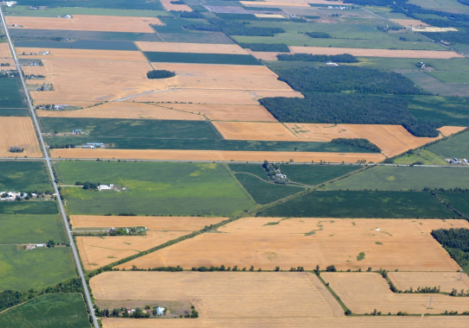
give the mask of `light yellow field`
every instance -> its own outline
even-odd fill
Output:
[[[42,157],[39,143],[36,134],[33,123],[30,117],[2,117],[0,120],[0,135],[2,136],[0,139],[0,157]],[[24,151],[20,153],[13,153],[9,152],[10,147],[17,147],[24,148]]]
[[[445,295],[435,294],[404,294],[394,293],[391,291],[387,282],[380,274],[364,272],[359,273],[349,272],[321,273],[321,276],[329,285],[351,311],[357,314],[370,313],[376,310],[387,314],[389,312],[395,314],[400,311],[406,312],[410,314],[440,314],[446,311],[457,311],[460,313],[468,310],[469,306],[469,297],[453,297]],[[432,303],[429,309],[430,297],[432,297]]]
[[[411,30],[418,32],[444,32],[457,31],[459,30],[453,27],[448,27],[444,28],[438,27],[433,27],[429,26],[431,27],[422,27],[414,28]]]
[[[292,2],[272,2],[274,1],[266,2],[261,1],[263,2],[255,1],[257,2],[249,1],[240,1],[244,6],[249,7],[271,7],[269,6],[278,7],[310,7],[307,3],[303,3],[297,2],[298,3]]]
[[[150,42],[149,42],[134,42],[142,51],[159,52],[167,52],[190,53],[200,53],[223,54],[248,54],[247,51],[236,44],[213,44],[191,43]]]
[[[59,158],[76,158],[125,159],[171,160],[185,160],[190,161],[194,160],[227,161],[251,161],[261,162],[265,160],[279,162],[286,162],[292,160],[295,162],[320,162],[343,163],[341,162],[352,163],[359,161],[373,162],[375,163],[385,160],[385,155],[374,153],[333,153],[311,152],[266,152],[244,151],[216,151],[194,150],[137,150],[115,149],[52,149],[50,152],[52,157]]]
[[[419,20],[413,19],[389,19],[392,21],[396,23],[406,27],[419,26],[429,26],[429,25]]]
[[[205,120],[204,116],[191,113],[179,110],[175,110],[147,104],[128,102],[110,102],[102,105],[95,106],[78,110],[62,111],[38,110],[35,113],[40,117],[83,118],[109,118],[132,119],[144,119],[167,120]]]
[[[17,53],[20,58],[31,58],[31,55],[21,55],[24,53],[28,54],[49,51],[50,55],[35,57],[37,58],[48,59],[73,60],[112,61],[147,62],[146,58],[141,52],[137,51],[100,50],[76,49],[60,49],[56,48],[52,49],[48,48],[26,48],[18,47],[16,49]],[[33,68],[40,67],[41,66],[31,66]]]
[[[70,215],[70,222],[74,229],[83,228],[100,228],[123,227],[128,227],[143,226],[152,231],[192,231],[199,230],[206,226],[212,225],[227,219],[222,217],[179,217],[175,216],[169,217],[133,216],[103,216],[81,215]]]
[[[9,45],[8,43],[0,43],[0,58],[6,58],[4,59],[12,58],[12,56]]]
[[[462,274],[458,272],[389,272],[388,277],[398,289],[403,291],[412,289],[415,290],[419,287],[440,287],[440,292],[451,292],[453,288],[457,289],[458,293],[463,289],[466,292],[469,288],[469,276],[465,273]]]
[[[225,139],[234,140],[253,140],[276,141],[302,141],[281,123],[265,123],[243,122],[213,122],[213,124]]]
[[[21,28],[26,29],[62,30],[87,31],[116,32],[152,33],[156,33],[149,25],[163,25],[161,21],[157,18],[147,17],[136,17],[104,16],[82,15],[73,15],[73,18],[41,17],[31,17],[9,16],[5,17],[6,21],[10,28],[15,29]],[[14,27],[10,25],[20,25],[18,27]]]
[[[192,12],[192,10],[188,5],[174,4],[170,2],[173,0],[160,0],[160,1],[164,8],[168,11],[177,11],[188,12]]]
[[[254,14],[256,17],[261,18],[277,18],[281,19],[285,18],[284,16],[277,14]]]
[[[315,269],[317,264],[323,269],[329,265],[335,265],[338,270],[359,269],[365,270],[369,267],[405,271],[457,271],[459,266],[430,234],[433,229],[448,228],[469,227],[469,223],[463,220],[458,220],[364,219],[336,219],[294,218],[282,220],[281,218],[258,218],[240,219],[219,228],[220,234],[203,234],[123,264],[117,267],[128,269],[135,265],[139,268],[180,265],[185,268],[204,266],[226,266],[251,267],[273,270],[277,266],[284,270],[288,270],[292,267],[302,266],[307,270]],[[358,262],[357,257],[362,251],[366,257]],[[267,224],[278,221],[278,224]]]
[[[17,69],[16,64],[14,60],[15,59],[7,58],[0,58],[0,63],[5,64],[10,64],[10,66],[8,66],[0,67],[0,70],[15,70]]]
[[[230,272],[213,272],[209,273],[193,272],[107,272],[93,277],[90,281],[90,286],[94,297],[99,300],[164,300],[168,301],[189,300],[199,312],[200,318],[243,318],[248,319],[296,317],[294,318],[323,317],[340,317],[344,315],[341,307],[315,275],[311,273],[267,272],[262,273]]]
[[[456,133],[460,132],[468,128],[466,127],[461,127],[449,126],[445,126],[438,129],[444,136],[449,136]]]

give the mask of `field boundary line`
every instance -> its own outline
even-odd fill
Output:
[[[39,140],[47,166],[54,190],[57,196],[57,200],[64,225],[70,244],[71,250],[74,256],[75,265],[82,282],[83,287],[87,302],[93,322],[94,328],[100,328],[97,320],[83,271],[80,265],[78,254],[74,243],[73,242],[72,236],[58,188],[50,160],[41,131],[40,127],[24,78],[13,43],[10,36],[1,5],[0,6],[0,14],[3,27],[5,31],[12,55],[18,70],[20,78],[27,100],[36,131],[39,136]]]

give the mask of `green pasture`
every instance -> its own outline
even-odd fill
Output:
[[[60,293],[56,294],[46,294],[21,305],[10,309],[0,314],[0,327],[5,328],[89,328],[90,324],[88,319],[88,315],[82,295],[77,293],[69,294]]]
[[[423,8],[428,9],[440,11],[444,11],[454,13],[469,14],[469,7],[464,5],[465,4],[460,3],[456,0],[410,0],[409,3],[419,6]]]
[[[254,57],[250,55],[226,54],[197,53],[186,53],[164,52],[142,52],[150,62],[158,62],[181,63],[208,64],[215,64],[238,65],[261,65],[261,63]],[[207,49],[208,53],[211,50]]]
[[[46,243],[51,239],[58,243],[67,242],[67,238],[65,235],[62,220],[59,215],[0,215],[0,225],[3,229],[0,229],[0,240],[2,244],[13,244],[36,243]]]
[[[31,250],[19,250],[16,245],[0,245],[0,290],[4,290],[8,289],[25,291],[33,288],[38,289],[53,285],[65,280],[76,276],[75,270],[70,251],[68,247],[43,248],[38,248]]]
[[[469,97],[469,84],[446,84],[437,79],[430,75],[425,72],[414,71],[416,72],[400,72],[400,73],[414,82],[415,84],[423,89],[436,95],[447,96],[454,96]]]
[[[56,163],[59,179],[62,184],[69,185],[87,181],[105,184],[114,184],[128,189],[122,192],[106,191],[94,191],[84,190],[79,187],[63,187],[62,191],[69,214],[114,214],[125,213],[167,215],[229,215],[235,212],[251,208],[254,204],[247,194],[232,175],[225,164],[165,163],[137,162],[79,162],[65,161]]]
[[[436,143],[429,146],[428,149],[438,155],[447,158],[464,158],[469,159],[469,133],[467,131],[457,135],[452,136],[445,140]]]
[[[24,192],[31,191],[43,191],[52,190],[52,188],[47,170],[44,162],[20,161],[0,161],[0,192],[5,191],[20,191]]]
[[[434,77],[444,83],[455,84],[468,84],[469,82],[469,76],[468,72],[463,72],[459,71],[455,72],[451,72],[447,71],[443,72],[438,72],[433,71],[435,72],[428,72],[428,74]]]
[[[26,108],[26,104],[24,96],[22,92],[20,80],[17,78],[0,78],[0,91],[1,89],[0,98],[0,109],[9,109]],[[5,69],[5,66],[0,69]]]
[[[57,204],[55,201],[39,201],[29,200],[27,201],[1,202],[0,203],[0,215],[9,214],[59,214]]]
[[[420,58],[422,59],[408,58],[397,58],[375,57],[358,57],[359,63],[348,64],[346,65],[365,67],[378,69],[399,70],[418,70],[417,64],[421,62],[429,65],[437,71],[469,71],[469,59],[467,58],[434,59]]]
[[[23,108],[14,109],[8,108],[10,109],[0,108],[0,117],[6,117],[13,116],[18,117],[29,116],[30,114],[30,113],[29,109]]]
[[[288,179],[300,183],[310,185],[317,185],[344,175],[357,170],[361,168],[360,166],[346,165],[292,165],[288,164],[286,165],[281,165],[281,169],[283,173],[287,175]]]
[[[46,41],[15,41],[14,43],[15,47],[49,48],[72,49],[106,50],[138,51],[138,49],[134,43],[129,41],[117,41],[95,40],[79,40],[77,41],[68,42]],[[34,34],[28,37],[32,38],[39,33],[40,34],[45,35],[40,32],[44,30],[28,30],[33,32]],[[72,33],[77,33],[76,31],[72,31]],[[112,33],[120,33],[118,32],[109,32]],[[104,32],[97,32],[100,33],[106,33]],[[14,37],[14,34],[11,35]],[[24,30],[20,32],[24,32]]]
[[[416,163],[423,163],[423,165],[448,165],[448,163],[441,157],[435,154],[427,149],[423,148],[423,149],[414,150],[410,153],[405,153],[405,154],[394,159],[393,162],[395,164],[403,164],[410,165]]]
[[[275,217],[326,217],[349,218],[452,218],[457,216],[456,214],[443,205],[428,192],[402,192],[384,191],[380,192],[370,191],[315,191],[269,208],[257,213],[258,216]]]
[[[408,108],[414,116],[420,120],[425,121],[435,122],[445,126],[469,126],[469,98],[461,97],[426,96],[402,96],[409,103]]]
[[[69,0],[24,0],[19,4],[26,6],[36,6],[59,7],[76,7],[95,8],[118,9],[128,9],[151,10],[155,10],[162,11],[163,8],[159,1],[137,0],[128,1],[124,0],[99,0],[77,1],[70,2]]]
[[[468,197],[469,195],[467,193],[451,192],[436,192],[437,196],[441,198],[444,202],[448,204],[460,212],[467,218],[469,217],[469,206]]]
[[[160,10],[124,9],[126,8],[119,9],[105,8],[83,8],[66,6],[68,7],[48,7],[43,10],[31,10],[29,6],[17,5],[10,9],[5,9],[5,15],[8,16],[41,17],[54,17],[68,15],[89,15],[112,16],[123,16],[146,17],[166,16],[170,13]]]
[[[15,45],[26,46],[36,46],[52,48],[79,49],[110,50],[122,50],[133,51],[138,50],[132,41],[149,41],[162,42],[161,37],[156,33],[113,32],[91,31],[57,30],[31,29],[11,29],[10,34]],[[56,41],[59,40],[64,40],[65,37],[76,41]]]
[[[405,167],[383,166],[377,166],[352,175],[344,179],[335,182],[326,186],[326,190],[366,190],[397,191],[422,190],[425,188],[442,188],[446,189],[455,188],[466,188],[469,184],[469,170],[465,170],[449,167],[440,168],[426,167]]]

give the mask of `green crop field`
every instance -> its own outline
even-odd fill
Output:
[[[21,5],[30,6],[36,6],[59,7],[69,7],[72,5],[75,7],[100,8],[119,9],[129,9],[152,10],[157,10],[162,11],[163,9],[159,1],[137,0],[128,1],[124,0],[90,0],[81,2],[79,1],[76,3],[71,4],[69,0],[25,0],[21,1]]]
[[[134,43],[129,41],[121,41],[89,40],[80,40],[78,41],[68,42],[46,41],[15,41],[14,43],[15,47],[49,48],[72,49],[106,50],[138,51],[138,49]],[[45,35],[39,30],[28,30],[34,32],[34,35]],[[23,34],[27,32],[26,30],[20,30]],[[27,34],[25,34],[29,37],[34,37]],[[12,38],[16,35],[12,33]]]
[[[124,213],[170,215],[228,215],[234,212],[250,208],[254,205],[250,198],[232,175],[226,165],[221,164],[164,163],[134,162],[56,162],[61,183],[68,185],[87,181],[105,184],[114,184],[128,189],[122,192],[106,191],[91,191],[76,187],[61,188],[69,214],[115,214]]]
[[[469,58],[434,59],[422,58],[423,59],[409,58],[397,58],[375,57],[357,57],[361,62],[348,65],[366,67],[379,69],[398,70],[417,70],[417,63],[423,62],[438,71],[469,71]]]
[[[435,154],[427,149],[424,148],[422,149],[415,150],[410,153],[407,153],[394,159],[393,162],[395,164],[403,164],[410,165],[416,163],[423,163],[423,165],[448,165],[448,163],[441,157]]]
[[[20,80],[16,78],[0,78],[0,90],[2,91],[0,94],[0,109],[9,109],[26,108],[26,104],[25,100],[24,95],[21,91],[21,87]]]
[[[29,116],[30,114],[30,113],[29,109],[8,109],[0,108],[0,117],[4,117],[13,116],[18,117]]]
[[[226,54],[197,53],[186,53],[164,52],[142,52],[150,62],[158,62],[181,63],[208,64],[250,65],[262,65],[257,59],[250,55]]]
[[[326,190],[372,190],[376,189],[384,191],[415,190],[421,190],[425,188],[442,188],[446,189],[455,188],[466,188],[469,184],[469,170],[464,170],[448,167],[444,168],[414,167],[389,167],[379,166],[368,169],[344,179],[335,182],[326,186]]]
[[[83,8],[66,6],[65,8],[55,7],[49,7],[42,10],[31,10],[29,6],[16,5],[13,10],[5,9],[4,13],[7,16],[39,17],[54,17],[68,15],[89,15],[112,16],[123,16],[146,17],[155,17],[168,15],[168,13],[164,11],[151,10],[123,9]]]
[[[46,243],[51,239],[58,243],[67,242],[67,239],[65,235],[62,220],[59,215],[0,215],[0,225],[3,229],[0,229],[0,239],[2,244],[13,244],[36,243]]]
[[[437,192],[436,194],[446,203],[450,205],[458,211],[461,212],[467,219],[469,216],[469,208],[468,195],[467,193],[451,192]]]
[[[458,72],[449,72],[445,71],[447,72],[429,72],[427,73],[436,78],[444,83],[455,84],[468,84],[469,82],[469,74],[466,72],[456,71]]]
[[[420,72],[417,71],[413,72],[401,72],[403,75],[411,80],[418,86],[427,91],[436,95],[447,96],[452,96],[469,97],[469,84],[446,84],[437,79],[430,75],[425,72]]]
[[[56,201],[36,201],[30,200],[28,201],[1,202],[0,203],[0,214],[58,214],[58,209]]]
[[[469,14],[469,8],[463,4],[458,2],[457,0],[410,0],[409,3],[419,6],[426,9],[430,9],[439,11],[443,11],[459,13],[464,14]]]
[[[281,169],[283,173],[287,175],[288,179],[300,183],[310,185],[316,185],[336,178],[357,170],[361,168],[360,166],[344,165],[339,166],[319,165],[291,165],[281,165]]]
[[[90,328],[88,316],[82,294],[61,294],[47,294],[39,297],[26,303],[11,309],[0,314],[0,327],[5,328]]]
[[[441,141],[429,146],[428,149],[438,155],[447,158],[464,158],[469,159],[469,146],[468,148],[469,140],[469,132],[467,131],[465,132],[448,138],[448,139]]]
[[[31,288],[38,289],[53,285],[70,278],[75,277],[75,270],[70,251],[68,247],[43,248],[38,248],[31,250],[19,250],[16,245],[0,245],[0,290],[4,290],[8,289],[25,291]]]
[[[20,191],[24,192],[33,191],[45,191],[52,190],[52,188],[47,170],[46,171],[45,163],[41,162],[23,161],[25,162],[17,161],[0,161],[0,192],[5,191]]]
[[[316,191],[293,199],[262,211],[256,215],[270,217],[327,217],[350,218],[450,218],[457,217],[457,214],[450,210],[436,199],[430,193],[424,192],[400,192],[384,191],[380,192],[370,191]]]

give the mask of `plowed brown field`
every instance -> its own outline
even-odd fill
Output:
[[[145,119],[168,120],[205,120],[204,116],[190,113],[184,111],[168,109],[162,107],[139,103],[125,102],[111,102],[101,105],[79,110],[63,111],[59,111],[37,110],[36,112],[39,117],[57,117],[80,118],[109,118],[132,119]]]
[[[158,42],[135,42],[138,47],[143,51],[156,52],[167,52],[190,53],[200,53],[223,54],[248,54],[247,51],[236,44],[213,44],[191,43],[180,43]]]
[[[282,272],[247,273],[243,272],[213,272],[209,273],[191,272],[107,272],[91,278],[90,284],[94,297],[99,300],[190,300],[195,306],[202,318],[282,318],[286,316],[299,318],[310,317],[340,317],[344,315],[341,307],[315,275],[311,273],[301,272],[296,273]]]
[[[266,123],[244,122],[212,122],[225,139],[234,140],[254,140],[277,141],[302,141],[281,123]]]
[[[62,30],[87,31],[116,32],[152,33],[156,33],[149,25],[163,25],[161,21],[157,18],[147,17],[136,17],[104,16],[82,15],[73,15],[73,18],[41,17],[31,17],[9,16],[5,17],[6,21],[10,28],[16,29],[20,28],[25,29]],[[19,27],[13,27],[12,24],[19,25]]]
[[[188,12],[192,12],[192,8],[187,5],[183,4],[174,4],[170,2],[174,0],[160,0],[160,1],[164,8],[168,11],[177,11]]]
[[[394,293],[391,291],[387,282],[380,274],[364,272],[359,273],[349,272],[327,272],[320,275],[335,292],[352,312],[357,314],[370,313],[376,310],[387,314],[389,312],[395,314],[400,311],[412,314],[440,314],[446,311],[454,311],[463,312],[468,310],[469,306],[469,297],[452,297],[447,295],[435,294],[404,294]],[[431,308],[429,308],[430,302],[430,296],[432,299]]]
[[[469,288],[469,277],[465,272],[462,275],[458,272],[389,272],[388,276],[398,290],[406,291],[411,288],[415,290],[419,287],[440,287],[440,292],[451,292],[454,287],[459,293],[462,289],[466,292]]]
[[[0,135],[2,136],[0,139],[0,157],[42,157],[40,147],[32,121],[30,117],[2,117],[0,120]],[[24,151],[20,153],[13,153],[9,152],[10,147],[17,147],[24,148]]]
[[[180,265],[184,268],[204,266],[226,266],[251,267],[273,270],[277,266],[284,270],[302,265],[306,270],[313,270],[318,264],[322,268],[334,264],[338,270],[359,269],[365,270],[369,267],[405,271],[455,271],[460,267],[430,234],[433,229],[448,228],[469,227],[469,223],[462,220],[456,220],[364,219],[327,219],[305,218],[298,219],[264,218],[244,218],[217,229],[223,233],[213,234],[203,234],[123,264],[117,267],[129,269],[134,265],[140,268]],[[358,262],[357,257],[362,251],[366,257]]]
[[[136,150],[114,149],[52,149],[50,152],[52,157],[61,158],[71,158],[130,159],[165,160],[185,160],[189,161],[196,160],[204,161],[208,160],[213,161],[251,161],[262,162],[265,160],[279,162],[286,162],[292,160],[295,162],[309,162],[313,161],[318,162],[323,161],[325,162],[338,163],[344,162],[349,163],[355,163],[360,160],[377,163],[385,159],[385,155],[374,153],[332,153],[310,152],[268,152],[234,151],[210,151],[188,150]]]
[[[9,59],[7,58],[12,58],[12,56],[9,45],[8,43],[0,43],[0,58],[4,58]]]
[[[23,51],[27,54],[32,53],[38,53],[44,51],[48,51],[51,53],[46,56],[40,56],[36,58],[48,59],[75,60],[90,60],[97,61],[95,60],[106,61],[128,61],[147,62],[146,58],[141,52],[137,51],[100,50],[76,49],[60,49],[56,48],[52,49],[48,48],[24,48],[18,47],[16,50],[20,58],[31,58],[31,55],[22,55]],[[32,66],[33,69],[39,66]]]

